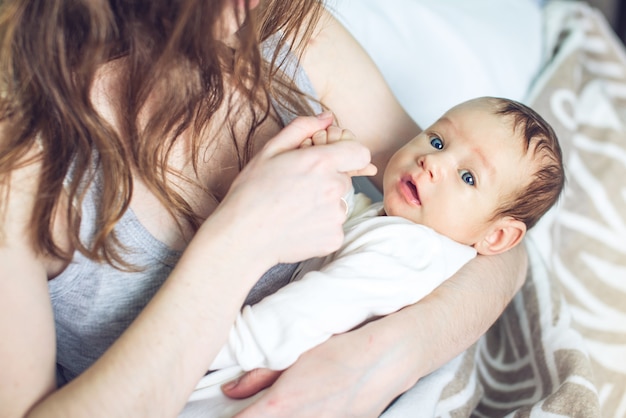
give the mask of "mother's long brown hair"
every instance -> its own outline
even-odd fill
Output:
[[[190,158],[195,167],[198,160],[199,134],[210,124],[217,109],[225,105],[231,113],[236,111],[225,88],[225,80],[234,85],[241,104],[251,111],[250,133],[237,152],[240,168],[251,157],[253,131],[269,114],[271,95],[299,113],[311,111],[289,78],[280,75],[278,54],[269,63],[261,58],[259,43],[278,33],[279,44],[297,50],[296,38],[306,40],[320,12],[320,3],[314,0],[262,0],[260,6],[250,12],[247,0],[239,18],[244,22],[238,33],[238,47],[232,49],[213,36],[220,31],[222,12],[230,0],[2,0],[0,7],[0,117],[4,126],[0,143],[0,187],[7,194],[12,170],[33,161],[24,161],[35,149],[39,149],[36,158],[42,167],[37,199],[32,218],[32,239],[38,252],[70,260],[71,252],[63,252],[52,239],[52,220],[66,181],[71,204],[67,214],[72,247],[93,259],[125,266],[113,228],[129,205],[133,187],[131,170],[135,171],[175,217],[197,229],[200,221],[188,202],[166,182],[167,162],[173,144],[183,131],[191,128],[194,140]],[[94,109],[89,96],[96,72],[103,64],[124,56],[127,70],[122,80],[124,95],[119,111],[124,117],[123,134],[131,140],[124,140]],[[81,243],[79,238],[80,206],[85,190],[85,180],[92,180],[95,166],[102,179],[101,201],[96,218],[97,232],[92,243]],[[151,103],[149,123],[139,127],[138,116],[149,95],[159,92],[158,104]]]

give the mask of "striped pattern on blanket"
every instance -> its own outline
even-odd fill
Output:
[[[548,119],[558,133],[564,150],[568,181],[565,195],[551,227],[552,245],[547,257],[550,272],[557,279],[572,315],[573,327],[583,336],[593,374],[593,381],[603,417],[626,417],[626,51],[601,14],[582,3],[559,2],[546,11],[560,29],[553,31],[554,46],[558,49],[553,65],[554,70],[538,82],[533,106]]]

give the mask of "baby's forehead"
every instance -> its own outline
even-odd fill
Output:
[[[487,134],[487,130],[494,131],[499,131],[499,135],[508,140],[513,139],[517,140],[521,143],[525,143],[524,126],[514,115],[500,112],[501,107],[485,99],[481,100],[474,100],[462,103],[452,108],[441,117],[437,122],[444,123],[449,123],[454,126],[463,127],[469,130],[483,130]]]

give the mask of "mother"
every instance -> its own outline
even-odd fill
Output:
[[[334,251],[342,239],[343,208],[340,198],[350,185],[348,173],[373,174],[370,159],[381,169],[391,153],[419,130],[394,99],[372,62],[340,25],[315,1],[239,0],[5,0],[0,11],[1,120],[0,125],[0,185],[2,189],[0,267],[0,416],[175,416],[227,337],[226,333],[247,294],[252,301],[284,283],[296,261]],[[244,416],[376,416],[398,394],[472,343],[494,321],[524,279],[525,255],[519,251],[496,258],[479,258],[422,302],[330,341],[302,356]],[[299,150],[301,141],[334,122],[330,114],[299,118],[284,127],[296,115],[318,113],[320,103],[308,97],[314,94],[363,144],[345,142]],[[227,388],[231,396],[246,396],[273,380],[277,376],[258,372]],[[304,70],[294,67],[298,56]]]

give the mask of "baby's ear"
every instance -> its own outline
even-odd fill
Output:
[[[475,244],[473,246],[479,254],[486,255],[495,255],[506,251],[512,248],[520,242],[526,233],[526,225],[520,221],[510,217],[505,217],[494,222],[483,239]]]

